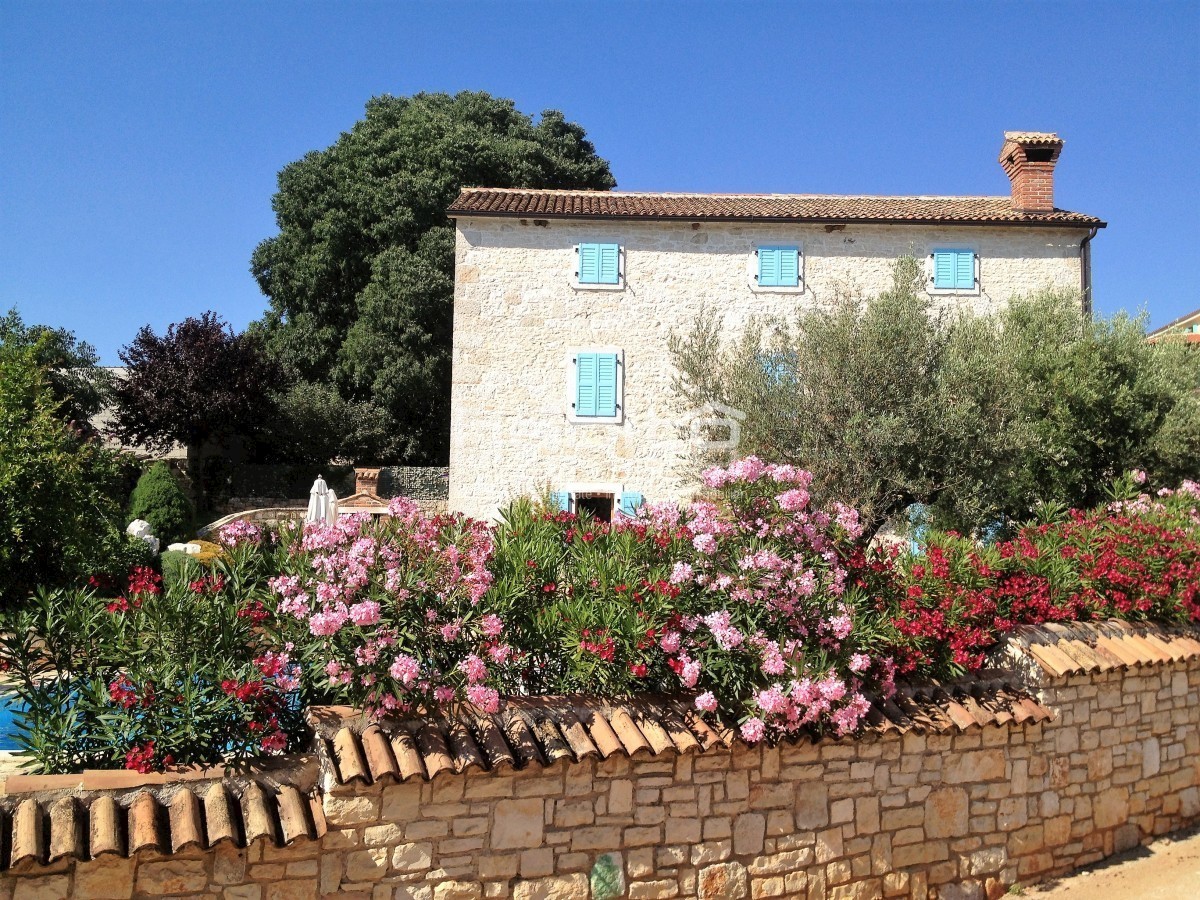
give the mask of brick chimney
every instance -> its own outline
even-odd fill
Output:
[[[999,160],[1010,180],[1012,205],[1015,210],[1026,212],[1049,212],[1055,210],[1053,173],[1064,142],[1054,133],[1020,132],[1005,132]]]

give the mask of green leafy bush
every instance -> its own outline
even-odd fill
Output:
[[[19,704],[17,741],[46,773],[72,772],[85,768],[125,768],[148,771],[175,763],[218,763],[296,747],[305,734],[300,710],[291,694],[297,687],[294,668],[285,653],[271,653],[256,630],[264,615],[259,604],[239,601],[234,584],[219,569],[192,582],[161,583],[151,569],[133,570],[124,593],[115,599],[90,588],[39,592],[31,601],[0,619],[0,652]]]
[[[184,540],[191,534],[194,521],[193,508],[187,496],[165,462],[157,462],[147,469],[139,479],[130,499],[128,514],[130,520],[141,519],[147,521],[164,548],[169,544]]]
[[[0,480],[0,605],[10,606],[21,602],[40,586],[62,586],[97,573],[127,571],[120,567],[129,548],[122,532],[120,504],[113,498],[120,495],[123,481],[123,457],[62,422],[60,404],[40,360],[40,346],[14,346],[0,340]],[[114,554],[119,567],[114,571]]]

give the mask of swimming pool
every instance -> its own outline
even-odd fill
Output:
[[[21,749],[16,740],[15,712],[20,708],[20,703],[14,694],[0,694],[0,751],[13,751]]]

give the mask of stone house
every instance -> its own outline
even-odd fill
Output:
[[[1012,187],[1007,196],[908,197],[651,193],[465,188],[448,211],[457,222],[449,508],[489,519],[515,496],[549,490],[564,509],[586,509],[603,518],[647,500],[685,500],[695,491],[679,467],[687,452],[687,426],[699,413],[681,408],[671,389],[673,367],[666,348],[671,330],[688,330],[702,307],[721,311],[726,328],[736,329],[755,313],[790,317],[800,306],[822,304],[839,291],[879,292],[890,284],[893,262],[906,253],[926,260],[927,291],[941,302],[988,312],[1014,296],[1049,286],[1079,290],[1086,310],[1090,304],[1090,242],[1104,221],[1054,206],[1053,174],[1063,142],[1056,134],[1006,132],[999,158]]]

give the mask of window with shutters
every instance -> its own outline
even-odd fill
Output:
[[[928,270],[927,274],[928,286],[931,293],[977,293],[979,289],[978,257],[973,249],[963,248],[935,249],[928,259]]]
[[[641,492],[627,490],[620,484],[599,482],[564,484],[551,491],[550,500],[552,507],[564,512],[588,516],[597,521],[611,522],[617,515],[635,517],[646,502]]]
[[[750,274],[752,286],[759,289],[770,290],[803,290],[803,254],[800,246],[790,245],[761,245],[753,251],[750,263]]]
[[[574,285],[581,288],[620,289],[624,284],[624,255],[620,245],[615,243],[579,243],[574,250],[576,255],[574,277]]]
[[[622,351],[615,348],[580,348],[568,354],[568,419],[572,422],[613,424],[622,422],[624,413],[623,405],[624,367]]]

